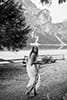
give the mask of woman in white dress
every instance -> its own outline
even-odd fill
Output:
[[[35,45],[32,49],[28,58],[27,66],[26,69],[27,67],[27,72],[29,79],[28,86],[27,84],[28,91],[26,93],[28,96],[32,91],[33,89],[34,91],[34,96],[37,95],[37,91],[40,85],[40,80],[39,69],[39,65],[37,63],[38,51],[38,47],[36,46]]]

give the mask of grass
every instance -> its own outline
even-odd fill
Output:
[[[28,97],[24,95],[24,94],[26,90],[26,86],[28,82],[28,77],[26,73],[26,68],[21,65],[23,64],[19,63],[11,64],[0,65],[0,100],[62,100],[63,96],[65,96],[65,95],[67,92],[67,62],[65,61],[60,61],[60,62],[52,64],[49,64],[41,66],[40,72],[41,78],[41,86],[38,91],[38,94],[40,94],[35,97],[31,96],[30,98],[26,98]]]
[[[21,63],[20,67],[17,63],[15,64],[8,64],[0,65],[0,80],[10,79],[8,80],[11,80],[15,75],[17,78],[18,75],[22,73],[22,74],[26,72],[25,71],[24,66],[23,68]]]

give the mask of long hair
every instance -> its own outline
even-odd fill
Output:
[[[33,52],[37,58],[38,54],[38,47],[37,46],[33,46],[29,56],[30,58]]]

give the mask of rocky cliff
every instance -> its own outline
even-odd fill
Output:
[[[37,40],[35,39],[39,39],[36,41],[41,44],[62,44],[63,42],[63,44],[67,43],[67,38],[66,40],[67,36],[67,21],[66,21],[59,23],[52,23],[52,19],[50,15],[50,13],[48,9],[45,9],[41,10],[36,7],[34,3],[33,4],[31,0],[21,0],[22,5],[23,4],[25,11],[26,12],[24,12],[27,24],[30,25],[31,29],[32,29],[29,35],[28,43],[33,43]]]

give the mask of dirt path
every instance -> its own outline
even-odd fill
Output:
[[[62,62],[58,62],[53,64],[48,64],[41,66],[40,72],[41,78],[41,86],[38,91],[39,96],[38,94],[36,97],[32,97],[32,96],[29,98],[26,96],[24,94],[26,90],[26,86],[28,81],[28,78],[24,67],[24,69],[22,68],[20,66],[19,69],[21,68],[21,72],[20,69],[19,72],[11,78],[2,80],[1,78],[0,83],[0,100],[61,100],[61,99],[67,92],[67,62],[65,61],[60,61]],[[15,72],[11,74],[9,75],[11,75],[15,73]]]

